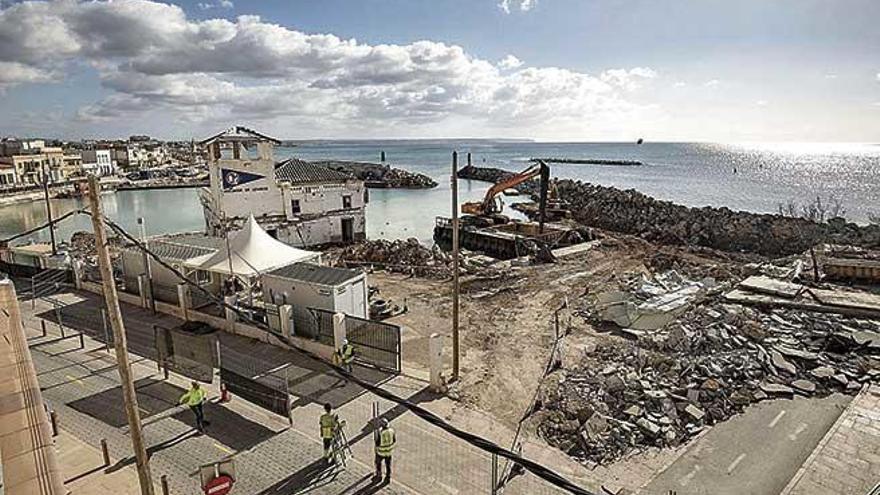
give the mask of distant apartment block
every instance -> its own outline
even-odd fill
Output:
[[[274,149],[280,141],[243,127],[234,127],[199,143],[207,149],[211,187],[200,190],[207,230],[210,235],[223,235],[225,231],[240,229],[250,214],[254,215],[261,227],[272,236],[290,245],[303,247],[331,243],[351,243],[365,238],[365,183],[341,172],[293,158],[277,163],[274,159]]]

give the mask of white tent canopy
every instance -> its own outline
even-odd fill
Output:
[[[243,229],[235,233],[228,243],[228,251],[225,246],[216,253],[199,258],[189,260],[185,265],[190,268],[246,278],[255,277],[271,270],[299,262],[319,262],[320,253],[296,248],[283,243],[273,238],[260,227],[252,214],[248,219]]]

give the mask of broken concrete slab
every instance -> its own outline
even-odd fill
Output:
[[[776,383],[762,382],[759,386],[761,390],[768,394],[779,395],[790,395],[793,393],[793,389],[788,386]]]
[[[792,299],[798,296],[805,287],[800,284],[796,284],[776,279],[761,275],[749,277],[741,282],[738,286],[749,291]]]
[[[815,393],[816,388],[816,384],[808,380],[799,379],[791,382],[791,386],[795,389],[802,392],[809,394]]]
[[[696,421],[701,421],[706,414],[703,410],[691,404],[689,404],[685,407],[684,412],[686,413],[692,418]]]
[[[772,350],[770,354],[772,365],[778,370],[783,371],[791,375],[797,375],[797,368],[791,363],[786,360],[780,352],[776,350]]]
[[[823,379],[832,377],[836,373],[834,369],[828,366],[820,366],[810,371],[810,374],[816,378]]]

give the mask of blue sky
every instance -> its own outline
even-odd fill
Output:
[[[403,137],[511,137],[550,140],[629,140],[641,136],[656,141],[880,141],[880,2],[865,0],[716,1],[486,0],[236,1],[212,0],[163,4],[139,0],[87,3],[73,1],[12,3],[0,0],[0,92],[1,134],[34,134],[63,137],[119,136],[144,132],[167,138],[198,136],[240,122],[286,138]]]

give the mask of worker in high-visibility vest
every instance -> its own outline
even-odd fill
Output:
[[[324,451],[324,460],[329,462],[332,458],[332,447],[334,436],[335,436],[338,424],[338,416],[332,413],[332,408],[331,404],[327,403],[323,406],[325,411],[321,416],[319,420],[320,426],[320,430]]]
[[[180,397],[179,403],[189,406],[195,416],[197,429],[200,435],[205,433],[205,425],[209,424],[204,417],[203,405],[207,396],[206,392],[197,381],[192,381],[190,389]]]
[[[376,440],[375,451],[375,478],[378,479],[382,477],[382,463],[384,462],[386,471],[384,481],[386,483],[390,482],[391,474],[392,455],[396,442],[396,438],[394,429],[390,427],[387,419],[382,418]]]
[[[354,360],[354,348],[345,338],[341,347],[336,350],[335,356],[336,364],[344,368],[350,373],[352,372],[352,364]]]

